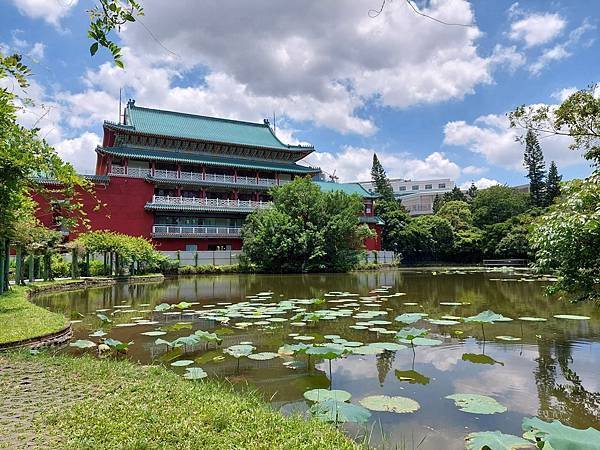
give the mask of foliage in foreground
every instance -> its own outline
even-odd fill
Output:
[[[350,270],[359,263],[365,238],[372,234],[366,225],[360,225],[358,217],[362,214],[363,206],[362,199],[357,195],[348,195],[340,191],[324,192],[308,178],[298,178],[284,186],[273,189],[272,193],[274,203],[272,207],[255,211],[249,215],[242,229],[242,233],[245,257],[260,271],[297,273],[325,271],[332,272],[342,272]]]
[[[67,325],[67,319],[60,314],[54,313],[32,303],[27,298],[27,289],[22,287],[12,287],[10,291],[0,295],[0,344],[19,341],[60,331]]]
[[[142,367],[126,361],[112,360],[97,360],[86,356],[78,357],[38,355],[34,357],[18,354],[1,357],[39,368],[48,378],[48,384],[61,383],[71,384],[76,392],[83,394],[84,398],[76,401],[70,408],[52,408],[60,405],[39,405],[42,410],[34,420],[41,433],[58,436],[63,448],[240,448],[349,449],[357,447],[333,427],[313,419],[307,421],[299,416],[284,416],[273,410],[256,394],[245,389],[241,393],[235,392],[231,384],[206,379],[190,381],[162,367]]]
[[[592,178],[584,181],[578,180],[568,183],[558,203],[551,207],[548,213],[540,217],[531,235],[531,243],[536,255],[535,267],[542,272],[558,271],[558,282],[551,287],[552,292],[563,291],[571,295],[576,299],[600,299],[600,184]]]

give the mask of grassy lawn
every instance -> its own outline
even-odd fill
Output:
[[[62,330],[68,324],[68,320],[64,316],[49,311],[30,302],[27,298],[27,289],[23,287],[15,287],[13,286],[9,292],[0,295],[0,344],[22,340],[55,332]]]
[[[40,355],[33,356],[21,352],[0,355],[0,368],[12,368],[12,375],[0,369],[0,414],[6,408],[13,409],[19,404],[18,391],[11,383],[17,386],[22,377],[28,377],[29,393],[23,393],[35,407],[29,422],[29,434],[37,445],[50,443],[52,448],[136,449],[149,448],[221,449],[349,449],[358,447],[332,426],[297,416],[285,417],[272,409],[253,392],[235,392],[227,383],[210,380],[189,381],[162,367],[140,366],[124,360],[101,360],[88,356],[79,357]],[[0,428],[0,442],[10,442],[13,437],[5,435],[16,430],[26,434],[28,425],[14,423]]]

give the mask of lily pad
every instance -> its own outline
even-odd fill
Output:
[[[261,352],[257,353],[248,355],[248,358],[253,360],[257,360],[261,361],[273,359],[279,356],[279,354],[271,352]]]
[[[377,343],[373,343],[369,344],[369,346],[381,349],[387,351],[396,351],[404,349],[408,348],[407,347],[403,345],[395,343],[389,342],[375,342]]]
[[[209,375],[201,368],[197,367],[192,367],[194,368],[188,368],[187,367],[186,372],[183,376],[184,378],[192,380],[196,380],[205,378]]]
[[[250,355],[255,348],[251,345],[238,344],[240,345],[235,345],[225,348],[224,352],[236,358],[239,358]]]
[[[314,336],[300,335],[301,336],[297,336],[293,337],[294,340],[305,341],[310,341],[315,339],[315,337]]]
[[[520,341],[521,339],[522,338],[505,335],[502,335],[500,336],[496,336],[496,339],[506,341]]]
[[[517,319],[524,321],[537,322],[543,322],[548,320],[545,318],[538,317],[522,316]]]
[[[445,306],[462,306],[462,303],[460,302],[441,302],[438,304]]]
[[[296,370],[299,369],[303,369],[307,367],[307,363],[303,361],[295,360],[291,360],[293,361],[287,361],[283,363],[284,366],[290,369]]]
[[[424,315],[420,313],[405,313],[396,317],[395,320],[401,322],[405,324],[411,324],[423,319]]]
[[[81,349],[91,348],[97,346],[97,344],[89,340],[83,340],[79,339],[74,342],[70,343],[70,347],[75,347]]]
[[[446,319],[429,319],[428,322],[432,324],[437,325],[447,326],[456,325],[460,323],[459,321]]]
[[[466,450],[480,450],[484,449],[488,450],[501,450],[534,449],[535,447],[533,443],[518,436],[510,435],[502,433],[499,431],[486,431],[482,432],[476,432],[468,434],[465,439]]]
[[[372,396],[366,397],[359,401],[361,405],[370,410],[377,411],[401,413],[409,413],[417,411],[420,407],[419,403],[412,399],[406,397],[381,395],[376,395]]]
[[[332,399],[323,401],[315,403],[310,409],[311,413],[318,419],[327,422],[339,423],[350,422],[355,422],[359,423],[368,421],[372,414],[365,408],[361,406],[339,401]]]
[[[495,360],[489,356],[484,354],[466,353],[462,355],[462,361],[467,361],[478,364],[488,364],[493,365],[495,364],[504,365],[504,363]]]
[[[574,428],[564,425],[558,420],[548,423],[536,417],[531,418],[526,418],[523,420],[522,427],[525,432],[533,432],[534,436],[541,439],[555,450],[598,450],[600,447],[600,431],[592,428],[588,428],[583,430]]]
[[[555,318],[571,320],[589,320],[590,318],[589,316],[575,315],[569,315],[561,314],[559,315],[554,315]]]
[[[102,337],[106,335],[107,333],[102,330],[98,330],[88,335],[91,337]]]
[[[502,321],[506,319],[503,315],[496,313],[490,310],[487,310],[476,315],[465,318],[465,322],[484,323],[493,323],[498,321]],[[513,319],[508,319],[511,320]]]
[[[190,360],[178,360],[173,362],[169,365],[176,367],[183,367],[188,366],[194,363],[194,361]]]
[[[303,396],[308,400],[314,402],[319,402],[331,399],[336,400],[340,402],[344,402],[348,401],[352,397],[350,393],[344,390],[314,389],[304,392]]]
[[[139,333],[142,335],[149,336],[159,336],[167,334],[165,331],[155,330],[156,331],[151,331]]]
[[[167,303],[162,303],[156,306],[155,305],[154,311],[161,312],[167,311],[171,309],[171,305]]]
[[[418,337],[424,336],[429,332],[425,329],[409,328],[404,328],[396,333],[396,338],[401,340],[406,340],[411,341]]]
[[[475,414],[489,414],[502,413],[507,411],[507,408],[498,402],[493,398],[488,396],[477,394],[470,394],[458,393],[444,397],[453,400],[458,408],[462,411]]]

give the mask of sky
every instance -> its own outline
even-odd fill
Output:
[[[0,0],[0,50],[22,53],[33,74],[26,96],[35,103],[20,110],[19,119],[23,125],[40,127],[40,134],[82,173],[94,173],[96,145],[101,144],[103,120],[118,121],[120,88],[124,99],[133,98],[141,106],[258,122],[276,116],[277,136],[287,143],[312,143],[316,150],[305,161],[344,181],[369,180],[373,153],[377,154],[390,178],[422,179],[451,178],[463,187],[475,182],[480,188],[499,183],[514,185],[526,183],[522,145],[515,139],[523,131],[510,128],[505,114],[521,104],[558,104],[571,93],[600,80],[600,0],[535,1],[443,0],[417,1],[387,0],[380,14],[381,0],[296,0],[292,3],[273,0],[143,0],[145,15],[116,34],[115,39],[123,48],[125,70],[115,67],[105,50],[90,57],[87,12],[94,4],[93,0]],[[554,159],[565,180],[586,176],[592,171],[579,152],[570,150],[567,137],[545,137],[540,141],[547,164]],[[6,88],[17,90],[13,82],[3,81]],[[442,22],[446,25],[418,14],[414,9]]]

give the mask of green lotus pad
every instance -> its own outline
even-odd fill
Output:
[[[468,434],[465,439],[465,445],[467,450],[480,450],[484,449],[495,450],[516,450],[521,448],[528,449],[536,448],[533,443],[518,436],[510,435],[502,433],[499,431],[485,431],[483,432],[476,432]]]
[[[554,315],[554,317],[559,319],[576,320],[589,320],[590,318],[589,316],[575,315],[566,315],[560,314],[562,315]]]
[[[319,402],[332,399],[341,402],[345,402],[351,399],[351,395],[349,392],[342,390],[315,389],[314,389],[304,392],[303,396],[308,400],[314,402]]]
[[[339,401],[332,399],[327,400],[315,403],[310,409],[311,413],[318,419],[327,422],[338,423],[351,422],[355,422],[359,423],[368,421],[372,414],[365,408],[361,406]]]
[[[375,411],[402,413],[409,413],[417,411],[420,407],[419,403],[412,399],[406,397],[381,395],[377,395],[364,398],[358,402],[366,408]]]
[[[500,335],[502,336],[496,336],[496,339],[506,341],[520,341],[521,339],[520,337],[516,337],[504,335]]]
[[[498,402],[493,398],[488,396],[476,394],[470,394],[458,393],[444,397],[453,400],[458,408],[462,411],[475,414],[489,414],[502,413],[507,411],[507,408]]]
[[[273,359],[279,356],[277,353],[269,352],[261,352],[257,353],[248,355],[248,359],[263,361],[264,360],[268,360]]]
[[[535,322],[539,322],[548,321],[546,320],[548,319],[539,317],[521,316],[523,317],[518,317],[519,320],[526,321]]]

